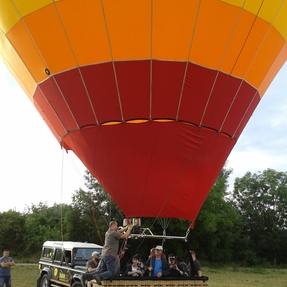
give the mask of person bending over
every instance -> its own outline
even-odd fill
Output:
[[[129,236],[133,227],[134,226],[130,225],[125,228],[118,230],[118,224],[116,221],[112,221],[109,223],[109,227],[105,235],[105,241],[104,246],[102,250],[101,259],[99,263],[99,266],[96,271],[91,273],[87,271],[82,277],[82,285],[85,286],[85,281],[89,281],[95,279],[98,285],[101,285],[101,280],[105,280],[110,278],[114,276],[119,269],[119,255],[118,257],[119,243],[120,239],[127,239]]]

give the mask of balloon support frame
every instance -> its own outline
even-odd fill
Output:
[[[149,229],[151,228],[142,228],[140,233],[134,233],[130,234],[129,239],[155,239],[170,240],[174,240],[172,239],[178,240],[182,240],[187,241],[190,229],[188,229],[185,236],[180,236],[168,235],[162,234],[164,235],[155,234]]]

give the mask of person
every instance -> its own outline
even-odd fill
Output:
[[[92,272],[96,271],[99,263],[100,259],[99,253],[96,251],[94,251],[91,256],[91,259],[87,261],[86,267],[88,272]]]
[[[101,259],[98,267],[95,272],[87,272],[82,275],[82,285],[85,286],[85,281],[89,281],[95,279],[98,285],[101,285],[101,280],[110,278],[114,276],[119,269],[119,258],[118,254],[119,248],[119,243],[120,239],[127,239],[129,236],[134,225],[128,225],[126,228],[118,229],[118,223],[115,221],[111,221],[109,224],[109,228],[105,235],[105,241],[104,246],[102,250]]]
[[[166,276],[169,277],[174,277],[187,276],[186,271],[181,268],[183,266],[180,266],[176,257],[174,254],[170,254],[168,257],[168,269],[166,273]]]
[[[136,254],[136,255],[133,256],[132,260],[132,264],[127,265],[126,271],[125,274],[126,276],[139,277],[143,276],[144,272],[144,268],[142,266],[141,259],[140,261],[140,256]]]
[[[163,253],[163,247],[161,246],[156,246],[154,250],[154,255],[150,256],[147,263],[147,268],[149,272],[149,275],[154,278],[159,278],[165,275],[165,273],[167,269],[167,261],[165,256]]]
[[[0,287],[4,287],[4,283],[5,285],[5,287],[11,287],[11,267],[16,265],[12,257],[10,257],[10,252],[8,249],[4,249],[3,251],[3,255],[4,256],[0,257]]]
[[[200,262],[197,260],[196,256],[196,252],[194,250],[190,249],[189,251],[188,249],[190,261],[189,266],[189,272],[191,277],[202,277],[202,274]]]

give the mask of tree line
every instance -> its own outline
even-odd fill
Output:
[[[223,169],[212,189],[190,233],[188,245],[195,249],[202,260],[215,264],[236,263],[244,265],[287,265],[287,172],[281,172],[270,169],[255,173],[248,172],[242,178],[236,178],[233,189],[228,191],[228,181],[232,170]],[[63,240],[103,243],[105,231],[110,220],[115,219],[122,223],[123,214],[112,201],[92,175],[88,171],[85,176],[86,190],[80,189],[74,192],[71,204],[56,204],[50,207],[42,203],[30,206],[25,212],[9,211],[0,213],[0,248],[10,248],[14,256],[25,258],[38,258],[43,242],[47,240]],[[155,240],[130,240],[128,244],[127,256],[136,253],[148,254],[149,249],[160,242]],[[167,234],[184,235],[188,225],[186,221],[173,219],[168,221]],[[183,257],[186,253],[186,243],[177,241],[165,241],[165,248],[169,251]],[[143,224],[147,227],[151,226],[155,233],[162,233],[162,220],[150,219],[144,219]]]

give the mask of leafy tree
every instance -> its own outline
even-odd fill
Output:
[[[24,239],[23,241],[24,233],[24,227],[25,219],[24,217],[21,213],[14,211],[11,210],[6,212],[0,213],[0,246],[2,249],[5,248],[11,249],[12,253],[15,255],[19,255],[21,252],[24,246]]]
[[[32,205],[28,210],[25,215],[25,234],[24,238],[25,244],[25,253],[28,254],[40,253],[43,242],[47,240],[62,240],[61,229],[61,207],[64,215],[70,207],[66,205],[61,206],[56,204],[54,206],[50,207],[42,203],[38,205]],[[65,233],[65,230],[62,231]]]
[[[93,176],[87,171],[85,177],[85,184],[88,190],[86,191],[80,189],[75,192],[72,198],[72,204],[74,211],[77,216],[72,220],[81,221],[81,225],[77,231],[72,231],[86,237],[84,239],[92,242],[103,243],[104,239],[104,234],[107,228],[108,224],[111,219],[115,219],[120,221],[123,219],[123,215],[113,202],[111,200],[108,194],[104,192],[103,188],[101,186]]]
[[[233,197],[234,204],[238,209],[244,220],[243,236],[241,236],[246,245],[249,245],[253,251],[253,255],[266,260],[275,264],[282,258],[281,253],[282,238],[286,239],[287,221],[287,172],[280,172],[270,169],[268,169],[262,172],[254,173],[247,172],[242,178],[235,179]]]
[[[234,250],[236,247],[238,235],[241,227],[241,220],[238,212],[227,198],[228,179],[232,171],[228,169],[223,169],[209,194],[207,199],[200,213],[195,225],[195,228],[191,235],[193,248],[198,249],[200,256],[212,262],[227,262],[233,260],[234,256]]]

